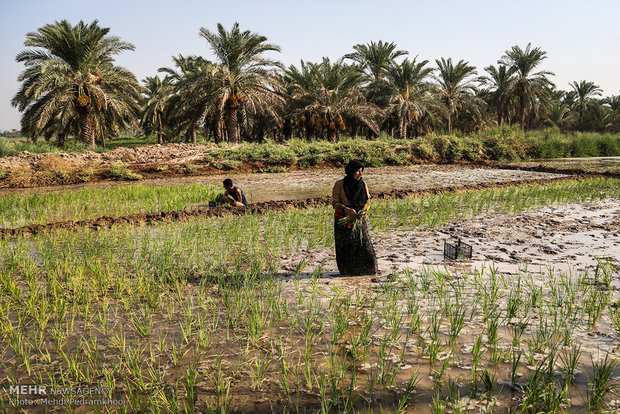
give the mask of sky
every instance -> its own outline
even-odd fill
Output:
[[[41,27],[64,19],[75,25],[81,20],[87,23],[98,20],[101,27],[110,27],[110,33],[135,46],[135,50],[124,52],[116,57],[116,63],[132,71],[138,80],[156,75],[159,67],[173,67],[171,57],[178,55],[198,55],[214,61],[206,40],[198,36],[201,26],[214,32],[220,22],[229,30],[236,21],[242,30],[249,30],[267,37],[268,41],[281,47],[281,52],[268,55],[287,65],[299,65],[300,60],[315,62],[325,57],[335,60],[352,51],[354,45],[377,41],[392,42],[419,60],[428,60],[431,67],[441,57],[467,61],[484,75],[484,67],[496,63],[514,44],[524,48],[529,43],[547,52],[547,58],[539,68],[555,73],[551,78],[558,89],[570,90],[570,82],[583,80],[592,81],[603,90],[603,96],[620,95],[620,0],[590,0],[584,1],[562,0],[479,0],[461,1],[451,0],[315,1],[297,0],[280,1],[200,0],[0,0],[0,131],[20,128],[20,113],[9,103],[19,88],[18,76],[24,69],[23,64],[15,62],[15,56],[24,49],[25,34]]]

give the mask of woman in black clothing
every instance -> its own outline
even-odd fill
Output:
[[[335,210],[335,222],[334,226],[336,259],[340,275],[372,275],[378,272],[376,257],[373,245],[369,235],[365,214],[370,205],[369,201],[370,195],[367,187],[362,178],[364,167],[360,161],[355,160],[348,163],[345,168],[346,178],[336,181],[332,193],[332,204]]]

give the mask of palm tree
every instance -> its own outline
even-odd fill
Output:
[[[568,125],[572,122],[571,118],[571,114],[570,110],[567,105],[559,101],[555,101],[552,105],[549,110],[546,117],[545,122],[549,126],[561,129],[566,129]]]
[[[477,74],[475,67],[468,65],[468,62],[461,60],[455,65],[450,58],[446,59],[436,60],[438,67],[438,74],[435,78],[439,85],[439,93],[440,99],[445,106],[448,123],[448,132],[451,133],[453,125],[453,115],[457,115],[463,110],[463,105],[470,101],[476,101],[480,99],[473,97],[476,89],[474,83],[477,80],[473,76]]]
[[[185,135],[186,141],[195,143],[197,130],[202,122],[208,123],[208,127],[214,134],[217,143],[222,137],[220,125],[222,116],[216,105],[215,97],[216,83],[214,79],[215,65],[201,57],[191,56],[185,57],[180,54],[172,58],[176,68],[160,68],[159,72],[165,73],[171,80],[175,93],[168,102],[168,112],[169,123],[172,129],[172,133],[176,135]]]
[[[533,72],[538,65],[546,58],[546,52],[542,51],[539,47],[532,49],[529,42],[524,51],[518,46],[513,46],[497,63],[510,67],[515,71],[517,78],[513,88],[513,94],[519,97],[519,121],[522,129],[525,129],[525,113],[526,105],[536,106],[536,100],[549,92],[549,88],[554,86],[552,82],[546,77],[554,73],[547,71]]]
[[[134,46],[108,34],[110,29],[99,27],[98,20],[86,25],[82,20],[74,27],[66,20],[40,27],[37,32],[27,33],[24,45],[31,48],[18,53],[16,60],[25,64],[26,70],[17,78],[23,83],[11,103],[23,113],[22,125],[29,135],[35,136],[51,128],[60,133],[73,119],[77,120],[80,139],[89,147],[95,146],[95,137],[128,126],[135,118],[141,88],[131,72],[114,64],[113,56],[125,50],[133,50]]]
[[[406,59],[400,64],[393,63],[388,69],[387,76],[390,89],[389,104],[387,112],[391,114],[395,114],[399,123],[399,132],[400,138],[407,138],[407,128],[413,121],[417,121],[428,109],[432,104],[432,97],[430,91],[429,85],[426,80],[434,69],[429,67],[424,67],[429,61],[416,62],[417,57],[410,61]]]
[[[354,52],[345,55],[343,59],[348,59],[353,61],[353,65],[363,74],[362,83],[364,85],[361,89],[366,99],[383,109],[386,109],[389,103],[388,98],[390,94],[390,90],[387,81],[387,75],[390,66],[396,63],[394,59],[408,54],[408,52],[403,50],[397,50],[396,44],[392,42],[385,42],[381,41],[376,42],[372,41],[367,44],[358,44],[353,46]]]
[[[358,44],[352,47],[356,51],[345,55],[344,58],[352,60],[357,64],[361,71],[367,75],[371,83],[380,81],[385,79],[390,65],[394,64],[397,57],[403,56],[409,53],[402,50],[396,50],[396,44],[392,42],[389,43],[381,41],[376,42],[372,41],[368,44]]]
[[[484,69],[490,76],[483,76],[479,78],[483,85],[489,87],[489,98],[491,106],[493,106],[497,112],[497,121],[498,127],[502,125],[507,108],[513,95],[512,92],[514,88],[515,79],[513,76],[515,69],[504,65],[500,65],[497,67],[490,65]]]
[[[615,133],[620,131],[620,95],[613,95],[603,99],[603,105],[608,111],[606,116],[608,128],[610,131]]]
[[[142,123],[145,134],[149,134],[155,132],[157,136],[159,144],[163,144],[164,126],[164,112],[174,90],[169,77],[165,77],[162,79],[158,76],[144,78],[143,83],[145,84],[146,94],[143,106],[143,110]]]
[[[598,86],[593,83],[583,80],[579,82],[579,83],[575,81],[570,84],[574,91],[576,95],[576,106],[579,113],[580,118],[583,117],[583,114],[587,107],[590,100],[595,96],[602,96],[602,89]]]
[[[362,81],[362,75],[353,67],[345,64],[340,60],[332,64],[328,58],[324,58],[321,63],[306,63],[302,61],[300,70],[292,65],[286,72],[285,80],[289,87],[292,97],[292,107],[296,108],[295,112],[306,126],[326,133],[328,139],[336,141],[339,131],[345,130],[347,118],[361,123],[377,134],[379,130],[377,122],[378,117],[382,115],[382,111],[375,105],[366,101],[359,89]]]
[[[281,51],[278,46],[268,43],[266,37],[247,31],[240,31],[238,23],[234,23],[230,31],[226,31],[219,22],[217,34],[204,28],[200,28],[200,36],[206,39],[217,59],[219,64],[214,76],[217,83],[216,99],[217,105],[224,115],[229,138],[235,142],[239,142],[238,109],[242,106],[253,113],[266,106],[280,104],[282,100],[273,89],[275,78],[269,70],[281,66],[278,62],[264,58],[263,53],[271,51]]]

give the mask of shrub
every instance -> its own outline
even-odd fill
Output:
[[[411,145],[411,151],[413,155],[417,158],[427,160],[437,159],[438,155],[432,142],[430,137],[424,136],[416,139]]]
[[[85,150],[86,148],[85,144],[81,141],[75,140],[69,140],[71,141],[66,141],[63,146],[63,150],[66,152],[81,152]],[[96,146],[95,152],[103,152],[103,148],[98,146],[97,148]]]
[[[233,169],[237,168],[242,165],[242,162],[237,160],[231,159],[225,159],[223,160],[217,160],[213,162],[213,166],[218,169]]]
[[[46,174],[50,177],[50,184],[70,184],[88,181],[94,172],[93,168],[87,165],[70,161],[55,155],[48,155],[41,159],[35,166],[35,170],[41,173]]]
[[[390,165],[411,165],[411,154],[409,151],[409,146],[396,145],[392,148],[392,152],[385,157],[385,162]]]
[[[432,142],[434,147],[436,151],[443,160],[452,161],[462,158],[461,138],[458,138],[454,135],[441,135],[439,136],[432,137]]]
[[[602,136],[598,142],[599,151],[599,155],[604,156],[620,156],[620,135],[613,136],[608,134],[603,136]]]
[[[302,156],[298,158],[298,165],[302,166],[303,167],[315,166],[325,162],[326,158],[327,158],[326,154],[318,153],[316,154],[309,154]]]
[[[346,139],[334,144],[333,150],[329,156],[329,160],[339,165],[344,165],[351,160],[356,159],[360,160],[365,166],[371,167],[384,165],[385,160],[391,151],[390,144],[386,141],[369,141]]]
[[[310,144],[298,138],[292,138],[287,144],[295,154],[299,158],[306,156],[310,154]]]
[[[291,165],[297,163],[297,157],[292,148],[284,145],[279,145],[269,142],[260,146],[260,144],[255,146],[255,153],[261,155],[259,156],[269,164],[280,164]]]
[[[19,151],[6,139],[4,138],[0,138],[0,157],[4,157],[17,155]]]
[[[496,160],[504,160],[517,161],[526,158],[530,147],[527,143],[523,132],[518,125],[508,126],[504,126],[483,131],[476,133],[472,138],[481,140],[483,145],[486,149],[486,155],[490,158]]]
[[[600,140],[593,136],[589,135],[581,135],[576,137],[575,137],[570,145],[570,152],[573,157],[589,157],[598,156],[600,153],[600,149],[598,144]]]
[[[109,168],[104,174],[107,177],[114,178],[120,180],[138,180],[142,179],[142,175],[133,172],[128,168],[128,164],[120,163],[113,163]]]
[[[184,163],[179,166],[178,171],[179,173],[184,174],[190,174],[195,172],[201,167],[199,166],[194,164],[188,163]]]
[[[462,158],[468,161],[476,161],[484,157],[485,153],[483,147],[482,142],[472,137],[464,138],[461,144]]]
[[[259,171],[261,173],[280,173],[288,171],[288,168],[283,166],[271,166],[264,168],[260,168]]]

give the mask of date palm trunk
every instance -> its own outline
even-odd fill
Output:
[[[226,116],[226,126],[228,133],[228,137],[229,141],[233,141],[235,143],[239,143],[239,131],[237,117],[238,110],[237,107],[231,108],[229,106]]]
[[[407,126],[405,121],[404,119],[400,121],[399,136],[402,139],[406,139],[407,130]]]
[[[68,134],[68,133],[64,131],[59,134],[58,134],[57,138],[56,143],[58,147],[63,147],[66,141]]]
[[[189,143],[196,144],[196,127],[193,123],[189,128],[186,133],[185,141]]]
[[[522,93],[519,98],[520,105],[519,112],[519,118],[521,127],[524,132],[525,128],[525,97],[523,93]]]
[[[335,130],[328,129],[327,134],[328,139],[332,142],[335,143],[337,138],[337,131]]]
[[[163,144],[163,137],[162,124],[161,115],[159,112],[157,115],[157,132],[158,142],[159,144]]]
[[[89,148],[95,148],[95,128],[94,121],[92,117],[92,111],[90,105],[83,107],[78,107],[77,109],[79,117],[79,136],[81,141]]]
[[[357,123],[356,120],[353,120],[351,123],[351,130],[352,138],[356,138],[358,134],[358,128],[359,128]]]
[[[293,133],[293,129],[292,125],[291,120],[287,118],[284,123],[282,130],[284,137],[285,140],[289,140],[292,139]]]

